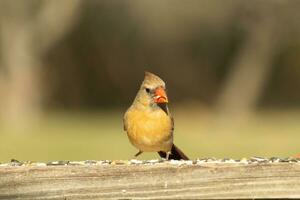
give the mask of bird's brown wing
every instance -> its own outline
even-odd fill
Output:
[[[128,131],[127,130],[126,121],[125,123],[126,120],[124,115],[123,120],[123,127],[124,131]]]
[[[171,131],[173,135],[174,127],[174,118],[171,116],[170,115],[172,126]]]
[[[123,117],[123,127],[124,131],[127,131],[127,112],[129,111],[126,111]]]

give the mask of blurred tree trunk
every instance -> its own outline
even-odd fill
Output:
[[[0,1],[0,49],[1,57],[0,80],[1,86],[0,91],[1,105],[1,116],[4,121],[14,127],[26,124],[33,117],[40,112],[42,106],[43,84],[41,77],[41,68],[43,64],[42,59],[46,52],[68,32],[73,25],[79,10],[79,0],[72,0],[56,1],[52,0],[36,1],[17,1]]]
[[[278,13],[274,13],[279,10],[270,1],[267,5],[258,4],[250,8],[252,9],[254,20],[249,19],[249,15],[246,14],[248,18],[245,18],[244,25],[246,29],[246,36],[244,42],[234,60],[230,71],[221,91],[219,98],[216,105],[218,113],[224,118],[224,114],[227,117],[241,120],[246,118],[255,108],[267,82],[272,70],[272,61],[278,49],[277,47],[281,38],[278,29],[280,27],[279,22],[277,19]]]

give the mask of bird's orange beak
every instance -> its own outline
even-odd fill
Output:
[[[165,89],[161,87],[160,87],[156,89],[154,93],[155,94],[154,98],[154,102],[157,103],[168,103],[168,100]]]

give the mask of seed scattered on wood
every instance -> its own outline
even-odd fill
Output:
[[[198,158],[194,160],[186,160],[188,161],[180,160],[166,160],[162,159],[146,160],[139,160],[135,159],[127,160],[97,160],[75,161],[68,161],[64,160],[60,161],[53,161],[46,163],[30,161],[20,161],[15,159],[11,159],[11,162],[7,163],[0,163],[0,167],[7,166],[51,166],[74,165],[142,165],[140,164],[151,165],[166,163],[172,165],[197,165],[205,163],[237,163],[244,164],[267,163],[300,163],[300,158],[282,158],[274,157],[268,158],[253,156],[248,159],[246,158],[238,159],[222,158],[224,159],[208,158]]]

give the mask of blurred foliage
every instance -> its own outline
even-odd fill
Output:
[[[143,71],[147,70],[158,74],[167,81],[170,95],[173,102],[181,102],[186,100],[195,99],[209,106],[217,98],[234,59],[244,41],[248,23],[255,23],[259,19],[255,10],[256,6],[265,6],[261,1],[258,5],[249,3],[245,5],[240,1],[231,1],[222,11],[215,1],[190,1],[192,5],[199,6],[189,12],[181,10],[175,11],[184,5],[179,3],[167,4],[151,3],[145,0],[144,5],[135,1],[88,1],[83,4],[82,14],[75,28],[62,41],[49,51],[46,57],[46,61],[44,77],[48,95],[46,99],[47,105],[70,108],[101,108],[127,105],[132,99],[143,77]],[[294,29],[299,30],[291,24],[287,26],[290,28],[275,58],[272,62],[273,67],[270,80],[261,100],[262,105],[300,105],[300,95],[298,91],[300,84],[299,64],[300,38]],[[155,5],[160,7],[156,16],[145,9],[156,9]],[[171,13],[162,13],[169,9]],[[203,14],[197,14],[204,12],[203,8],[208,10]],[[187,5],[187,10],[193,7]]]

